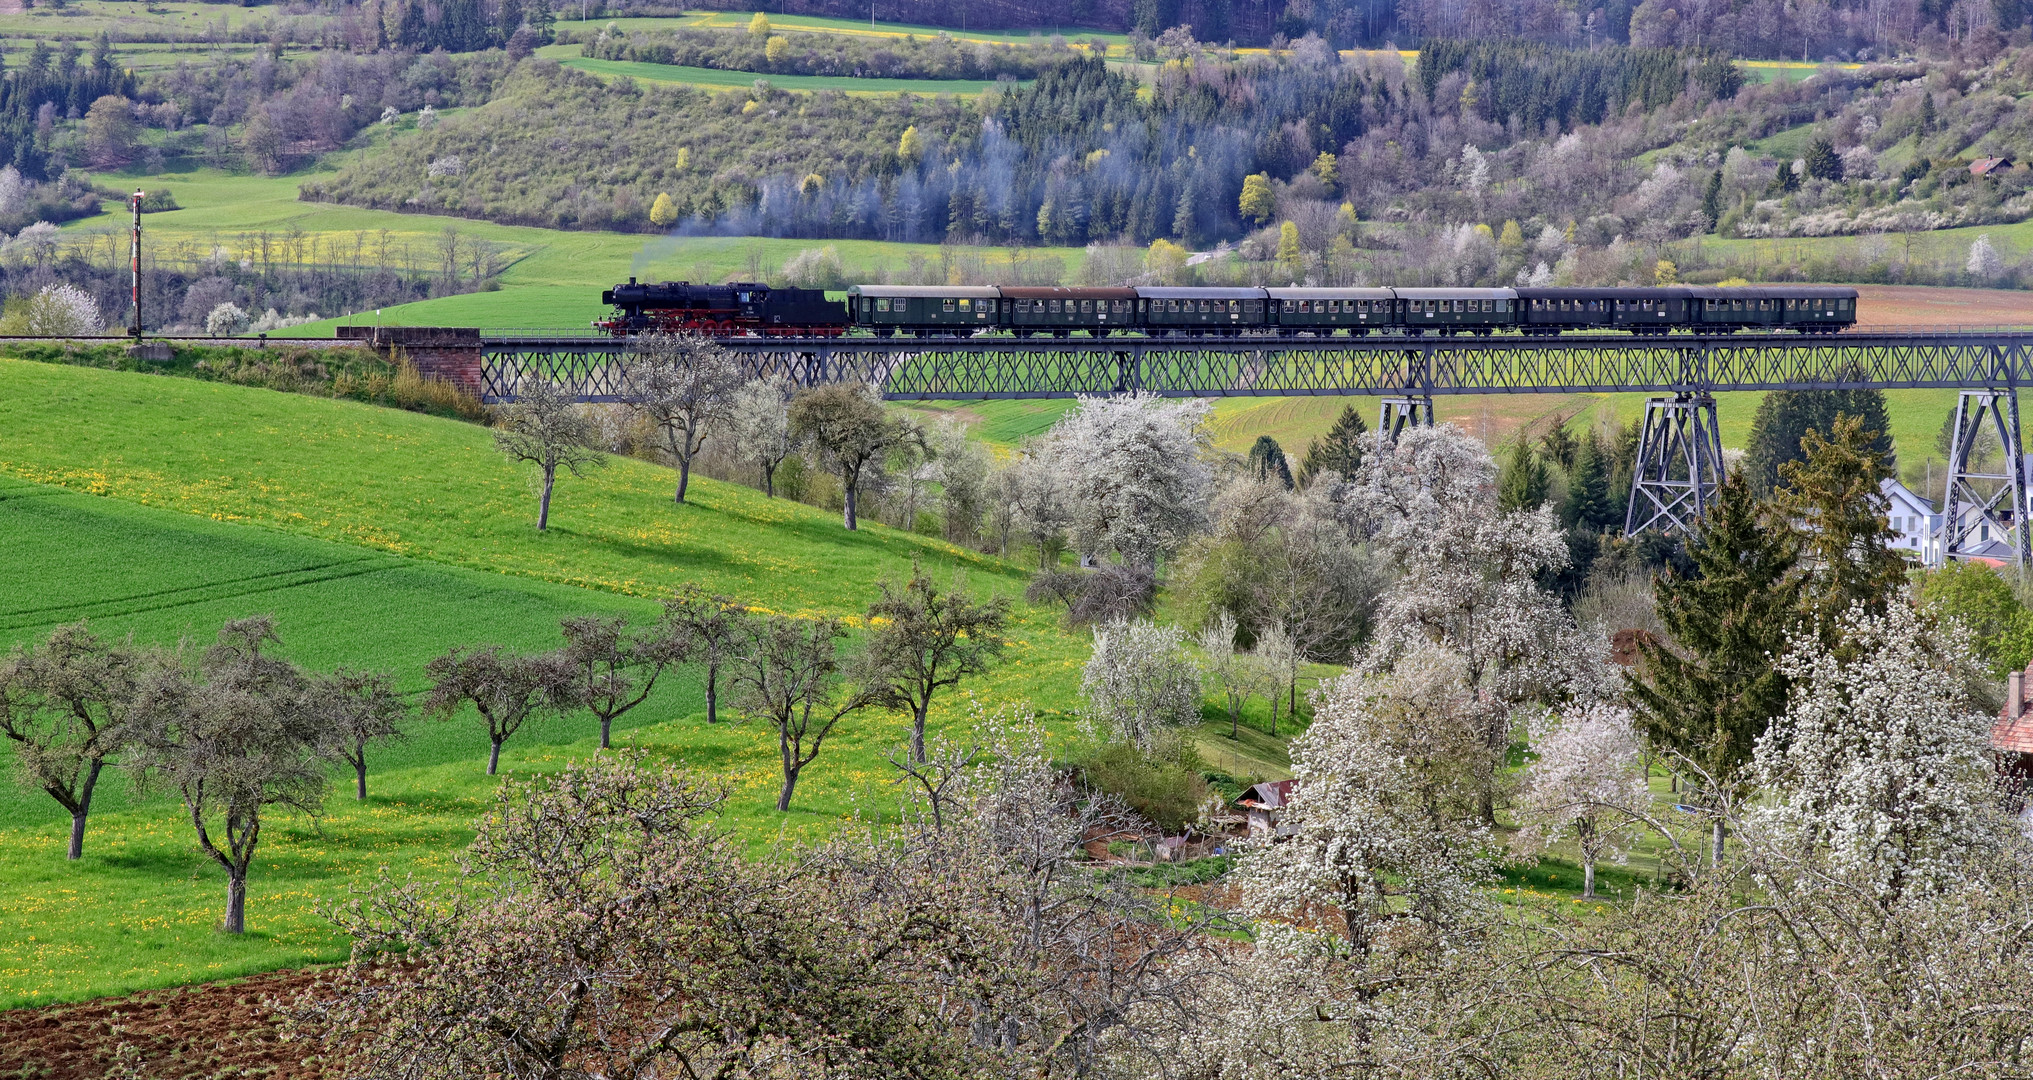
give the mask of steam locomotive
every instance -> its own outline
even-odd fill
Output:
[[[1636,333],[1730,333],[1747,329],[1833,334],[1856,323],[1858,293],[1854,288],[1818,286],[1599,288],[1261,288],[950,286],[853,285],[844,302],[828,300],[822,290],[774,287],[759,283],[697,285],[681,282],[638,284],[633,278],[601,295],[616,312],[593,325],[618,335],[655,331],[688,331],[719,336],[837,336],[856,330],[883,336],[969,336],[985,332],[1048,336],[1134,334],[1151,336],[1332,335],[1489,335],[1503,330],[1534,336],[1585,330],[1618,330]]]

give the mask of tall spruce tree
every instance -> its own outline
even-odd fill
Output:
[[[1294,480],[1288,461],[1281,447],[1274,438],[1266,435],[1259,437],[1252,446],[1247,459],[1248,470],[1258,481],[1275,480],[1290,491],[1294,486]]]
[[[1888,473],[1895,461],[1883,393],[1877,390],[1821,390],[1817,391],[1774,391],[1767,393],[1754,416],[1742,468],[1749,476],[1754,492],[1762,496],[1770,493],[1780,484],[1780,466],[1805,458],[1802,440],[1809,430],[1830,431],[1839,416],[1859,417],[1864,429],[1873,433],[1872,449],[1883,457]]]
[[[1514,444],[1501,469],[1498,479],[1498,504],[1505,511],[1534,509],[1545,502],[1550,492],[1550,474],[1545,462],[1534,453],[1528,444],[1521,440]]]
[[[1890,549],[1889,502],[1879,485],[1892,474],[1885,454],[1879,448],[1882,432],[1869,429],[1862,418],[1845,414],[1836,418],[1828,435],[1809,429],[1803,440],[1804,462],[1788,462],[1780,468],[1782,485],[1774,500],[1775,509],[1800,532],[1802,549],[1812,571],[1799,597],[1801,613],[1832,648],[1842,615],[1858,603],[1874,614],[1881,613],[1906,580],[1906,562]]]
[[[1694,570],[1662,574],[1656,585],[1657,610],[1671,643],[1642,636],[1638,644],[1642,662],[1627,677],[1642,727],[1657,746],[1683,756],[1718,785],[1740,783],[1768,722],[1787,707],[1788,682],[1775,665],[1798,621],[1798,535],[1757,498],[1741,472],[1726,477],[1717,501],[1699,522],[1688,550]],[[1716,825],[1717,852],[1722,838],[1720,821]]]
[[[1571,529],[1594,533],[1618,523],[1621,515],[1609,487],[1608,452],[1600,434],[1591,431],[1578,440],[1573,466],[1568,475],[1567,493],[1560,509],[1563,524]]]
[[[1326,434],[1313,440],[1303,459],[1298,477],[1300,485],[1310,485],[1316,477],[1332,473],[1343,479],[1351,479],[1360,466],[1364,455],[1367,430],[1365,423],[1354,406],[1347,406]]]

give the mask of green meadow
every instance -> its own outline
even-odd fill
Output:
[[[788,75],[580,57],[575,46],[546,46],[538,52],[555,57],[564,65],[609,79],[624,78],[713,89],[748,89],[759,81],[767,81],[774,88],[798,91],[836,90],[852,94],[879,94],[912,93],[930,96],[939,94],[976,95],[996,84],[985,80],[949,80]]]

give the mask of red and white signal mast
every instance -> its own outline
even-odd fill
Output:
[[[136,189],[131,198],[132,221],[131,264],[131,281],[132,323],[129,329],[129,335],[138,340],[143,332],[140,285],[141,214],[144,192]]]

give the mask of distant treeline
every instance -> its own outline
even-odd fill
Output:
[[[1437,40],[1421,45],[1415,75],[1429,98],[1435,98],[1449,75],[1462,74],[1467,80],[1459,94],[1479,115],[1508,125],[1514,118],[1536,133],[1551,119],[1564,130],[1583,124],[1597,124],[1635,102],[1647,111],[1662,107],[1693,86],[1704,99],[1731,99],[1744,83],[1742,73],[1727,56],[1676,48],[1645,49],[1615,46],[1589,51],[1559,50],[1534,42]]]
[[[584,56],[603,59],[797,75],[857,77],[990,80],[1003,76],[1034,79],[1044,66],[1069,55],[1064,48],[959,42],[949,37],[858,38],[832,34],[792,33],[760,36],[739,30],[680,29],[666,32],[634,32],[624,36],[604,31],[582,45]]]
[[[103,33],[94,45],[89,62],[85,62],[76,43],[66,40],[55,50],[39,39],[18,68],[10,69],[0,81],[0,164],[12,164],[20,174],[33,180],[52,179],[50,166],[52,143],[58,121],[82,117],[101,96],[134,97],[135,79],[112,62],[110,43]]]

